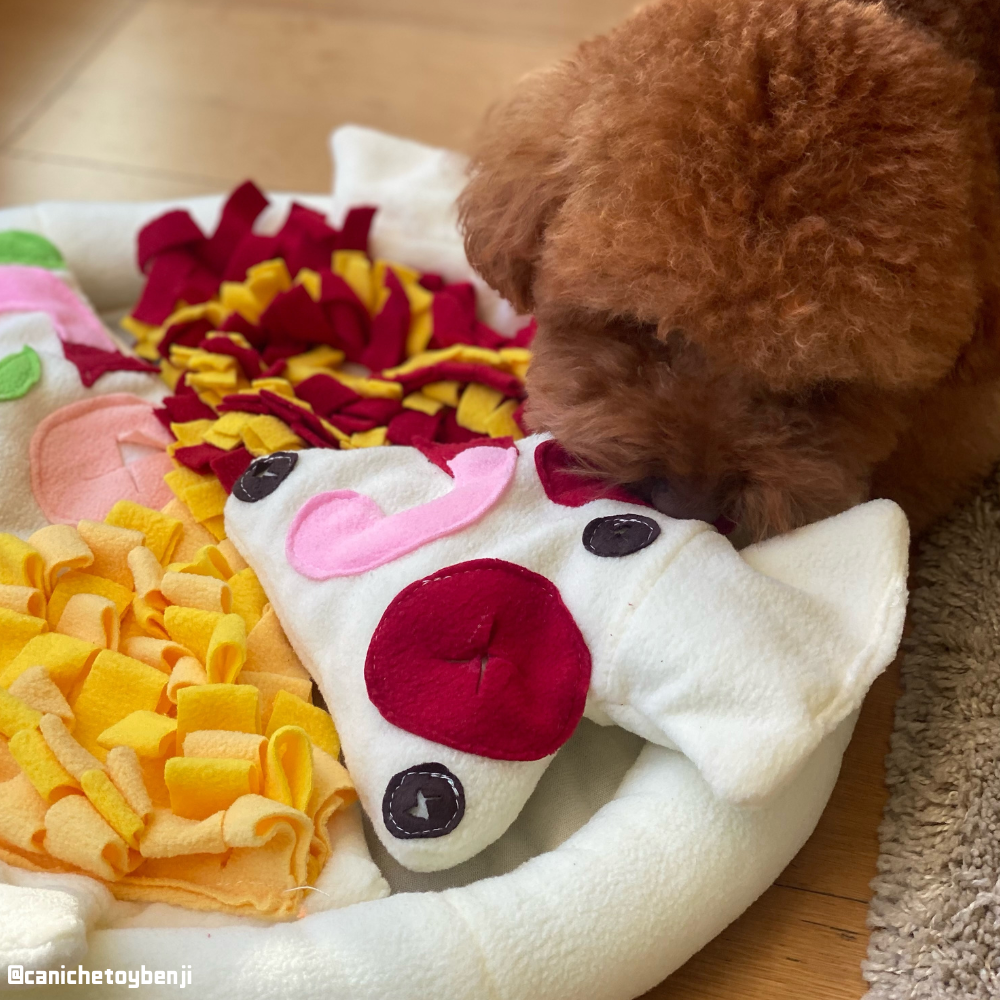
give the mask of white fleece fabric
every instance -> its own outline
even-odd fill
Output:
[[[417,266],[423,271],[438,273],[451,282],[471,282],[476,287],[478,310],[483,321],[501,333],[512,334],[527,322],[527,317],[519,317],[508,302],[498,296],[469,265],[458,230],[456,196],[464,185],[467,159],[459,153],[435,148],[359,126],[348,125],[334,131],[329,142],[336,169],[330,216],[339,226],[351,206],[365,204],[380,206],[370,233],[370,252],[375,256]]]
[[[83,959],[87,949],[86,929],[101,919],[115,903],[109,891],[94,879],[73,875],[48,875],[28,872],[3,865],[0,877],[0,981],[6,981],[7,966],[20,965],[35,969],[51,968]]]
[[[143,927],[92,930],[83,968],[177,968],[188,963],[193,969],[192,996],[217,1000],[263,1000],[294,995],[295,1000],[427,1000],[444,997],[454,1000],[577,1000],[581,997],[626,1000],[648,991],[732,921],[773,881],[811,832],[832,790],[854,718],[837,728],[789,786],[760,809],[745,809],[720,801],[684,756],[648,744],[612,799],[590,821],[557,848],[533,858],[509,874],[441,892],[406,893],[265,928],[249,925],[213,928]],[[142,997],[175,997],[175,988],[149,986],[136,991]],[[80,987],[72,995],[102,1000],[107,989]]]
[[[747,559],[704,522],[673,520],[651,510],[603,499],[572,509],[548,500],[536,470],[534,451],[547,437],[537,436],[518,442],[514,478],[495,505],[475,523],[364,573],[316,581],[301,574],[286,555],[285,542],[296,514],[317,494],[346,490],[374,500],[387,518],[429,504],[453,490],[456,481],[415,450],[306,451],[276,491],[258,502],[241,502],[236,491],[226,504],[226,531],[258,575],[293,645],[320,684],[341,736],[344,755],[364,807],[384,847],[400,864],[417,871],[432,871],[464,862],[501,835],[514,820],[551,760],[495,760],[433,742],[389,723],[369,699],[365,679],[366,653],[389,604],[404,588],[430,575],[472,559],[497,559],[529,569],[554,583],[589,647],[592,669],[587,715],[598,722],[614,722],[661,746],[680,750],[696,764],[717,796],[739,803],[762,802],[788,782],[827,733],[858,707],[873,679],[892,661],[901,633],[906,603],[907,523],[897,505],[878,500],[752,549]],[[457,776],[465,792],[465,814],[455,829],[443,836],[401,840],[383,820],[382,801],[393,775],[430,761],[442,764]],[[583,547],[583,530],[595,518],[639,513],[660,525],[660,536],[645,548],[621,558],[602,558]]]
[[[426,875],[410,874],[374,845],[396,895],[311,915],[294,923],[262,926],[248,919],[219,920],[170,907],[142,907],[114,901],[94,880],[62,876],[32,875],[0,865],[4,914],[31,908],[33,931],[0,922],[0,970],[13,963],[35,968],[80,962],[89,969],[193,968],[193,996],[222,1000],[254,1000],[293,995],[299,1000],[421,1000],[446,996],[451,1000],[576,1000],[627,1000],[652,988],[739,915],[773,881],[813,830],[833,787],[857,713],[852,713],[825,735],[786,785],[755,807],[747,808],[717,796],[692,760],[677,751],[646,743],[616,727],[597,727],[585,719],[549,767],[520,816],[500,839],[460,867]],[[426,185],[436,181],[429,163],[451,156],[353,127],[334,134],[338,165],[334,204],[340,207],[372,201],[370,179],[378,176],[382,205],[411,206],[411,224],[385,210],[373,233],[377,254],[404,262],[437,218],[434,265],[452,277],[443,262],[462,257],[451,204],[462,180],[457,170],[441,170],[438,194],[426,200],[412,179],[419,165]],[[215,197],[176,203],[102,204],[55,203],[0,212],[0,227],[37,231],[58,245],[91,299],[103,313],[119,311],[133,302],[142,284],[134,263],[135,235],[142,224],[169,208],[188,207],[207,230],[213,226],[223,199]],[[743,559],[759,571],[778,578],[786,547],[777,540],[761,553],[745,550]],[[175,996],[176,986],[139,986],[137,997]],[[107,987],[73,987],[73,996],[103,998]],[[794,538],[787,548],[787,563],[801,570]],[[287,200],[266,219],[268,229],[280,223]],[[841,585],[851,591],[861,583],[840,573]],[[38,887],[54,893],[50,902],[33,891]],[[318,208],[330,203],[297,196]],[[795,586],[808,592],[808,580],[796,579]],[[840,556],[819,545],[829,560]]]

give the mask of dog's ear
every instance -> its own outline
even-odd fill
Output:
[[[1000,378],[1000,172],[994,140],[995,130],[989,128],[993,105],[984,95],[981,99],[980,127],[976,128],[974,119],[971,139],[973,164],[970,201],[973,226],[971,236],[976,264],[976,279],[980,300],[973,336],[959,356],[953,374],[957,380],[968,383],[982,383]]]
[[[542,248],[546,226],[567,196],[570,176],[567,128],[577,101],[578,82],[574,80],[571,65],[565,63],[522,79],[511,99],[491,110],[476,141],[470,165],[470,180],[458,201],[467,257],[476,271],[520,312],[527,313],[534,309],[533,287],[535,267]]]
[[[959,356],[951,376],[957,381],[968,384],[979,384],[1000,379],[1000,288],[994,287],[984,297],[981,304],[973,337]]]

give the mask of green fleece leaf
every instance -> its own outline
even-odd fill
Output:
[[[37,353],[29,346],[25,346],[20,352],[0,358],[0,401],[7,401],[22,397],[39,381],[41,373],[41,364]]]
[[[65,262],[59,250],[50,242],[37,234],[15,230],[0,231],[0,264],[15,264],[35,266],[54,270],[65,269]]]

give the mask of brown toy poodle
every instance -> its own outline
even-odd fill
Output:
[[[488,118],[460,206],[469,259],[492,286],[539,321],[526,415],[534,428],[549,430],[589,468],[641,489],[666,514],[712,520],[726,514],[756,538],[831,514],[873,495],[901,503],[918,533],[976,484],[1000,456],[1000,119],[993,91],[1000,88],[1000,0],[663,0],[644,8],[610,34],[585,43],[565,62],[523,79],[512,99]]]

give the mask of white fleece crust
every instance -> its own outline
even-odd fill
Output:
[[[811,832],[832,789],[854,722],[852,717],[835,730],[790,785],[760,809],[739,808],[715,797],[691,763],[678,753],[647,745],[613,799],[565,843],[508,874],[439,893],[406,893],[270,927],[140,928],[93,930],[85,968],[193,967],[193,996],[222,1000],[265,1000],[288,996],[300,1000],[526,1000],[629,1000],[653,987],[732,921],[773,881]],[[148,987],[136,992],[143,997],[175,996],[165,988]],[[82,987],[73,995],[101,1000],[101,989]]]
[[[414,450],[386,448],[341,452],[314,449],[300,454],[295,469],[272,495],[254,504],[231,497],[226,508],[227,533],[257,573],[295,649],[319,682],[341,735],[344,755],[362,803],[383,845],[396,860],[415,871],[434,871],[465,861],[500,836],[518,814],[549,761],[497,761],[446,747],[397,728],[383,718],[367,696],[364,674],[367,647],[389,602],[409,584],[467,559],[496,558],[525,567],[552,580],[585,637],[593,664],[588,714],[597,721],[612,721],[663,747],[682,750],[698,767],[716,794],[734,802],[761,802],[787,783],[826,734],[860,704],[871,682],[892,659],[903,624],[908,534],[902,511],[890,502],[875,502],[751,549],[745,558],[708,525],[641,510],[662,529],[653,544],[624,558],[601,558],[583,548],[583,529],[592,518],[638,512],[635,506],[604,499],[573,509],[549,502],[536,475],[534,452],[544,436],[519,441],[514,479],[494,507],[476,523],[364,574],[315,582],[299,574],[286,558],[284,540],[295,515],[309,498],[329,490],[351,490],[373,499],[387,517],[448,493],[455,481]],[[380,804],[390,778],[401,770],[430,761],[443,763],[465,786],[466,815],[454,831],[433,839],[399,840],[385,827]]]

